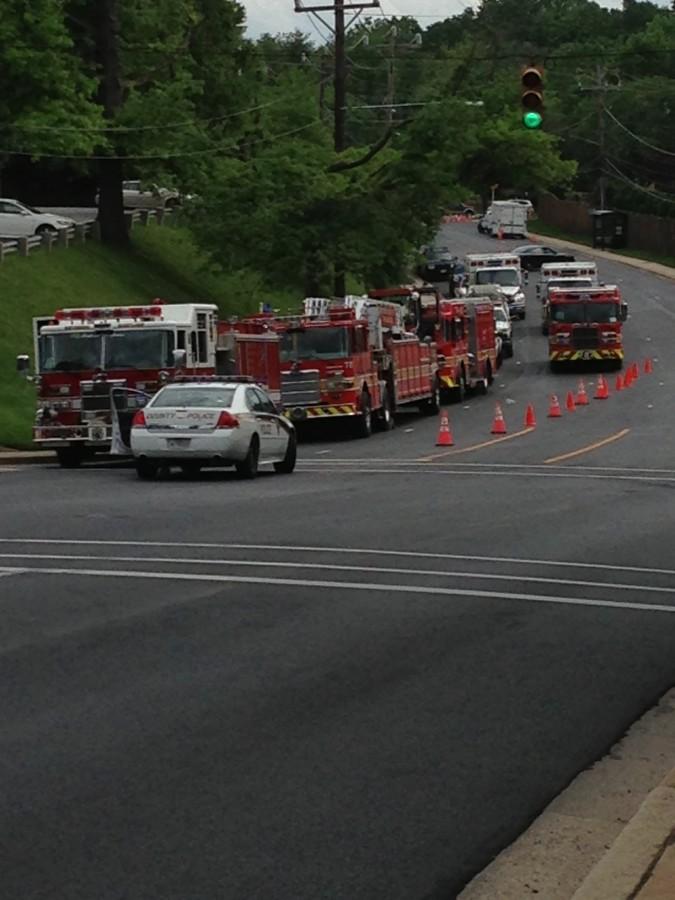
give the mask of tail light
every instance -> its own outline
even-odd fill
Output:
[[[143,410],[137,410],[132,420],[131,428],[138,427],[146,427],[146,418]]]
[[[217,429],[230,429],[239,427],[239,420],[229,412],[224,410],[220,414],[216,426]]]

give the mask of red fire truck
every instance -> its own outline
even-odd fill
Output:
[[[388,430],[393,427],[395,411],[405,405],[417,405],[424,413],[438,412],[440,400],[440,385],[436,347],[432,341],[423,341],[404,328],[401,305],[360,297],[349,297],[335,302],[324,298],[307,298],[302,315],[288,317],[256,316],[235,324],[236,329],[267,329],[280,335],[281,399],[287,416],[296,424],[319,418],[341,418],[348,422],[357,436],[368,437],[373,429]],[[242,374],[256,374],[248,370],[242,369]]]
[[[371,290],[368,297],[386,299],[404,305],[404,324],[422,339],[431,338],[437,347],[439,377],[443,399],[461,402],[467,390],[477,389],[484,392],[492,382],[498,366],[493,305],[489,301],[472,298],[445,299],[435,288],[426,286],[398,286],[400,287]]]
[[[619,288],[610,284],[597,287],[568,289],[552,288],[546,305],[546,323],[548,335],[550,369],[555,370],[567,363],[578,361],[607,361],[615,368],[621,368],[624,359],[623,338],[623,323],[627,317],[627,306],[622,300]]]
[[[60,464],[65,467],[77,467],[86,456],[110,449],[112,433],[111,411],[113,390],[117,388],[128,389],[128,403],[133,405],[137,396],[139,404],[178,371],[190,374],[214,374],[216,370],[217,307],[212,304],[167,304],[155,299],[150,305],[127,307],[62,309],[50,316],[33,320],[35,373],[32,377],[38,392],[33,441],[40,447],[55,450]],[[28,356],[21,356],[16,360],[19,371],[27,375],[31,364]]]

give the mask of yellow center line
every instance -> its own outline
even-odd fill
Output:
[[[446,451],[417,459],[416,462],[429,462],[450,456],[459,455],[491,446],[526,435],[533,431],[533,428],[526,428],[518,432],[502,436],[460,449]]]
[[[552,464],[576,457],[593,451],[622,438],[630,432],[630,428],[626,428],[616,433],[594,443],[570,452],[546,459],[543,463]]]

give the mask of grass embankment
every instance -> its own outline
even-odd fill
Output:
[[[528,224],[528,230],[533,234],[541,236],[547,236],[580,244],[590,247],[592,246],[592,240],[589,236],[574,234],[546,224],[538,219],[532,219]],[[609,248],[607,252],[661,264],[666,266],[675,267],[675,256],[669,256],[624,248],[614,251]]]
[[[50,314],[61,307],[104,305],[109,306],[141,304],[158,297],[171,302],[203,301],[216,302],[225,315],[254,310],[260,299],[267,299],[254,276],[228,275],[215,269],[196,248],[187,231],[179,228],[151,227],[134,229],[132,245],[128,251],[114,250],[93,242],[68,249],[54,249],[50,255],[39,250],[26,259],[11,255],[0,267],[0,446],[30,447],[35,401],[35,388],[15,374],[16,354],[27,353],[33,358],[32,333],[32,317]]]

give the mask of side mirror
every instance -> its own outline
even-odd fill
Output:
[[[179,368],[184,367],[187,359],[187,354],[185,349],[175,349],[172,351],[172,355],[174,367]]]
[[[626,321],[628,317],[628,307],[627,303],[621,303],[620,308],[620,321]]]
[[[16,372],[22,375],[27,375],[30,369],[30,356],[23,354],[17,356],[16,361]]]

